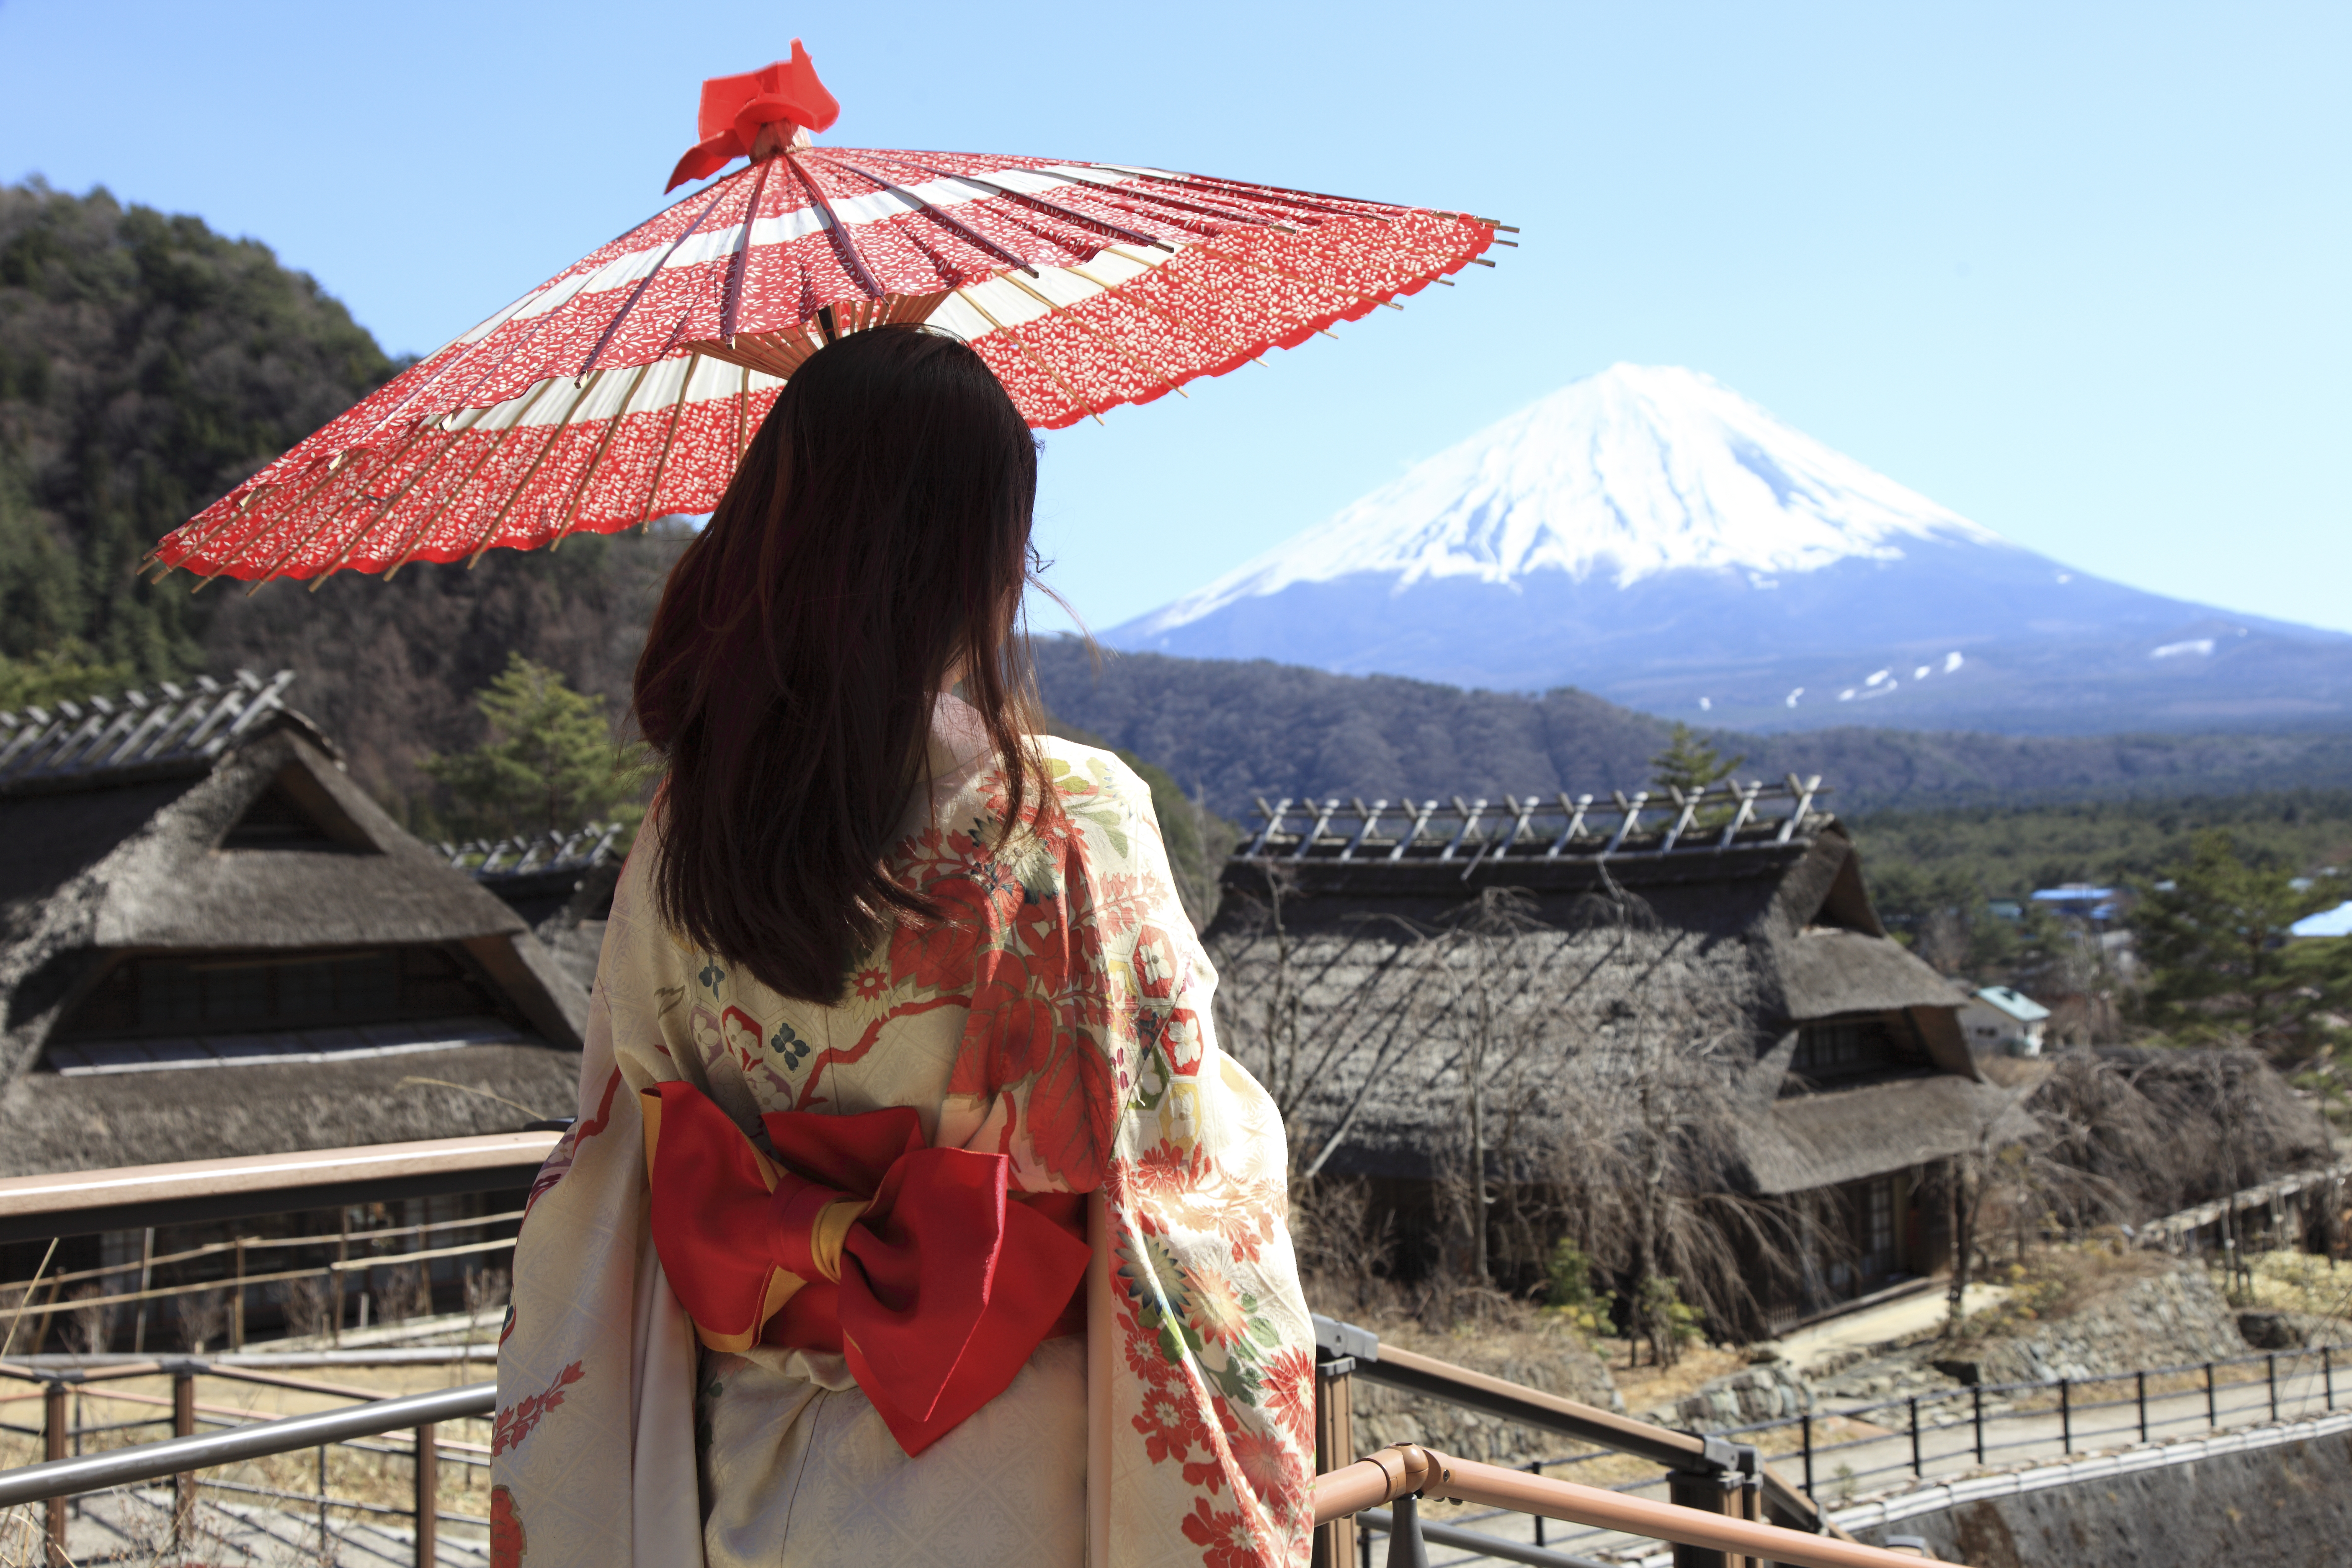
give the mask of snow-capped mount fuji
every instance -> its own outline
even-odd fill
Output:
[[[1534,689],[1573,684],[1623,703],[1713,722],[1779,727],[1848,722],[2048,731],[2319,721],[2352,716],[2352,637],[2229,614],[2104,582],[2026,550],[1796,431],[1701,373],[1622,364],[1568,386],[1467,439],[1202,589],[1107,634],[1113,646],[1199,658],[1264,658],[1351,673],[1390,673],[1488,688]]]

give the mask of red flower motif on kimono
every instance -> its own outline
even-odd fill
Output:
[[[1181,1076],[1196,1076],[1204,1054],[1205,1041],[1198,1016],[1191,1009],[1179,1007],[1169,1011],[1161,1025],[1161,1041],[1174,1072]]]
[[[1281,1423],[1285,1430],[1302,1447],[1312,1446],[1316,1395],[1314,1364],[1308,1352],[1296,1346],[1280,1349],[1266,1360],[1262,1372],[1266,1406]]]
[[[1100,1184],[1101,1152],[1110,1142],[1110,1121],[1115,1110],[1108,1064],[1090,1039],[1075,1036],[1041,1074],[1029,1094],[1028,1110],[1031,1147],[1043,1168],[1063,1179],[1073,1191],[1089,1191]]]
[[[1139,929],[1132,960],[1135,983],[1141,994],[1156,1000],[1165,1000],[1173,994],[1182,968],[1174,946],[1165,931],[1148,923]]]
[[[1261,1557],[1245,1521],[1239,1512],[1213,1511],[1206,1499],[1195,1499],[1194,1511],[1181,1521],[1182,1532],[1188,1540],[1203,1547],[1203,1568],[1256,1568],[1266,1560]]]
[[[1228,1439],[1234,1461],[1250,1491],[1278,1516],[1286,1520],[1293,1516],[1304,1494],[1301,1466],[1276,1435],[1244,1425]]]
[[[1221,1272],[1208,1268],[1187,1269],[1183,1272],[1187,1320],[1204,1342],[1228,1347],[1242,1342],[1248,1335],[1247,1313],[1237,1289]]]
[[[564,1404],[563,1389],[583,1377],[583,1363],[575,1361],[568,1364],[546,1390],[522,1398],[498,1413],[494,1426],[493,1455],[501,1454],[519,1447],[548,1413]]]
[[[1001,923],[999,902],[981,885],[969,878],[950,878],[924,889],[940,909],[939,918],[919,923],[901,922],[890,941],[890,976],[895,983],[912,979],[917,985],[930,992],[961,992],[971,981],[980,949]]]
[[[1063,1020],[1053,992],[1058,974],[1039,973],[1036,960],[1025,962],[1009,954],[991,954],[970,983],[972,1033],[967,1036],[968,1047],[983,1043],[989,1063],[985,1088],[992,1089],[1019,1083],[1042,1070],[1053,1058]]]
[[[1180,1145],[1165,1139],[1142,1153],[1133,1165],[1134,1190],[1148,1198],[1175,1196],[1204,1184],[1214,1171],[1205,1151],[1199,1144]]]
[[[511,1492],[508,1487],[500,1485],[492,1489],[489,1532],[490,1563],[493,1568],[517,1568],[527,1551],[526,1536],[522,1521],[514,1506]]]
[[[1186,1460],[1195,1444],[1211,1452],[1211,1439],[1194,1395],[1184,1381],[1161,1363],[1138,1367],[1144,1373],[1145,1392],[1142,1412],[1133,1418],[1133,1426],[1145,1438],[1147,1455],[1154,1464]],[[1186,1466],[1188,1480],[1193,1467]]]

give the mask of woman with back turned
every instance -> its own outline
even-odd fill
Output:
[[[845,336],[814,354],[782,388],[718,510],[671,573],[636,674],[636,712],[667,773],[616,892],[593,994],[578,1118],[533,1184],[501,1346],[493,1467],[493,1562],[528,1564],[1071,1565],[1306,1562],[1313,1395],[1311,1335],[1285,1226],[1285,1139],[1271,1100],[1215,1044],[1209,1014],[1214,975],[1177,901],[1146,789],[1112,756],[1035,734],[1022,620],[1037,447],[1001,385],[967,345],[917,328],[887,327]]]

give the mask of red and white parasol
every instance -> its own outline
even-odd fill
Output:
[[[630,230],[401,374],[165,538],[150,559],[161,567],[258,582],[353,569],[389,574],[411,560],[475,560],[491,547],[530,548],[716,506],[750,438],[793,368],[832,337],[885,322],[924,321],[965,338],[989,363],[1033,427],[1057,428],[1125,403],[1144,403],[1440,281],[1496,243],[1497,224],[1469,216],[1125,165],[981,154],[814,147],[807,133],[830,126],[838,111],[796,39],[789,62],[704,84],[699,144],[682,158],[672,187],[748,154],[751,162]]]

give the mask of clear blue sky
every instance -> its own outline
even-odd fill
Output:
[[[31,175],[203,217],[313,273],[393,350],[426,351],[658,207],[705,75],[757,68],[802,36],[845,110],[828,141],[1131,161],[1492,215],[1524,229],[1503,266],[1176,398],[1048,438],[1041,528],[1057,584],[1095,626],[1108,626],[1202,583],[1440,448],[1573,378],[1620,360],[1699,367],[1811,434],[2028,546],[2142,588],[2352,630],[2352,503],[2347,501],[2352,6],[1624,5],[1062,6],[502,4],[364,5],[0,0],[0,180]]]

